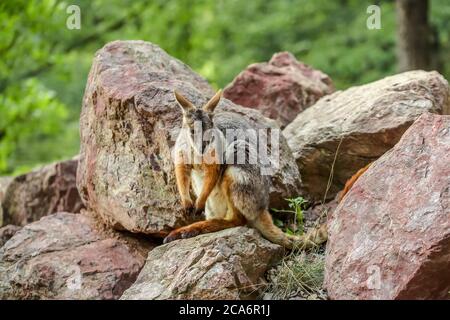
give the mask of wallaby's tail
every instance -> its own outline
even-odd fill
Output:
[[[323,225],[318,228],[311,231],[304,235],[300,236],[293,236],[287,235],[273,223],[272,217],[268,211],[264,211],[257,219],[251,222],[252,226],[261,232],[264,237],[272,242],[283,246],[289,249],[308,249],[324,242],[327,240],[327,234],[326,227],[327,226]]]
[[[372,162],[360,169],[349,179],[347,181],[345,184],[344,188],[341,192],[339,196],[338,202],[340,202],[342,201],[344,197],[349,191],[359,178],[361,176],[367,171],[372,164]]]
[[[327,227],[325,223],[316,228],[312,229],[305,234],[301,236],[289,236],[292,240],[294,245],[293,248],[296,249],[309,249],[313,247],[317,246],[327,241],[328,238]]]

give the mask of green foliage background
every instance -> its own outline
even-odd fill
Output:
[[[90,0],[68,1],[44,0],[1,0],[0,8],[0,174],[16,174],[36,165],[74,156],[78,151],[78,117],[87,76],[94,53],[110,40],[139,39],[154,42],[204,76],[216,87],[223,87],[250,63],[268,60],[277,51],[289,50],[299,59],[329,74],[339,89],[372,81],[396,72],[395,43],[395,13],[393,1],[330,0],[196,0],[108,1]],[[448,61],[450,56],[450,2],[446,0],[431,0],[430,21],[439,36],[441,61]],[[381,30],[366,29],[367,7],[373,3],[381,6]],[[81,10],[81,30],[69,30],[66,26],[67,6],[77,4]],[[447,78],[450,74],[450,64],[446,63],[440,70]]]

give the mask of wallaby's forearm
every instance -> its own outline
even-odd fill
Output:
[[[218,219],[207,220],[194,223],[190,225],[174,230],[164,239],[164,243],[179,239],[190,238],[202,234],[213,232],[215,232],[229,228],[245,225],[246,221],[241,215],[240,217],[236,217],[232,220]]]
[[[182,204],[184,208],[188,208],[194,206],[190,194],[190,186],[191,172],[192,168],[184,163],[175,165],[175,173],[178,190],[181,198]]]
[[[196,201],[196,205],[195,206],[197,210],[203,210],[205,206],[206,201],[211,192],[215,186],[219,178],[220,166],[217,164],[210,164],[206,165],[203,165],[204,178],[201,192]]]

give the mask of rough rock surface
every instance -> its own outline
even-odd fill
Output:
[[[338,201],[337,197],[330,201],[323,203],[319,202],[314,204],[303,212],[304,218],[304,223],[305,227],[312,227],[317,225],[317,223],[326,223],[328,216],[335,210],[338,205]]]
[[[361,176],[333,213],[328,223],[329,239],[327,245],[325,284],[331,299],[449,299],[450,281],[450,116],[442,116],[423,114],[408,130],[397,145],[374,163],[365,174]]]
[[[283,132],[292,150],[297,162],[305,189],[308,195],[316,200],[322,200],[324,196],[337,149],[339,149],[334,168],[333,180],[326,197],[331,199],[341,190],[347,179],[368,163],[375,160],[396,144],[406,129],[422,114],[426,112],[441,114],[449,106],[449,87],[447,82],[438,72],[411,71],[382,79],[372,83],[336,92],[321,99],[315,104],[300,114]]]
[[[137,240],[128,236],[99,230],[93,218],[83,214],[57,213],[43,218],[24,227],[13,236],[0,250],[0,299],[117,299],[134,281],[145,261],[146,254],[151,247],[145,240]]]
[[[109,224],[116,228],[162,236],[174,228],[188,223],[190,219],[183,214],[176,188],[171,151],[181,125],[181,111],[174,98],[173,90],[177,89],[196,105],[202,105],[215,93],[206,81],[181,62],[173,58],[157,46],[143,41],[117,41],[108,44],[97,53],[91,69],[85,93],[80,122],[81,142],[80,162],[77,179],[77,185],[84,202],[91,210],[96,212]],[[297,193],[300,180],[297,167],[284,138],[281,138],[280,167],[274,176],[271,194],[272,206],[279,206],[283,199]],[[235,105],[224,98],[216,110],[216,115],[225,109],[239,114],[250,119],[256,127],[276,128],[274,121],[265,118],[257,111]]]
[[[83,204],[79,195],[76,185],[76,174],[78,161],[75,157],[74,159],[61,162],[57,162],[16,177],[11,181],[5,192],[2,204],[4,224],[13,224],[23,226],[31,222],[39,220],[43,216],[61,211],[65,211],[77,213],[83,208]]]
[[[17,231],[21,229],[21,227],[13,225],[6,225],[8,226],[1,227],[0,230],[0,247],[2,247]]]
[[[299,113],[315,103],[320,98],[325,95],[332,93],[334,89],[333,83],[329,76],[299,61],[289,52],[281,52],[274,55],[268,63],[259,63],[250,65],[235,78],[232,83],[227,86],[224,91],[224,96],[235,103],[243,106],[260,110],[265,116],[275,120],[283,127],[290,123]]]
[[[263,276],[267,269],[281,258],[284,250],[281,246],[272,243],[264,239],[256,230],[245,227],[238,227],[183,240],[178,240],[156,248],[149,253],[146,263],[134,284],[125,292],[121,299],[135,300],[140,299],[230,299],[251,298],[257,296],[259,290],[263,288],[265,283]]]
[[[6,190],[13,178],[5,176],[6,177],[0,177],[0,227],[3,226],[3,211],[2,204],[4,197],[5,192]]]

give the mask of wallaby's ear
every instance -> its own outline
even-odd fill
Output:
[[[222,95],[222,90],[219,89],[215,95],[209,100],[203,108],[204,110],[209,112],[213,112],[220,100]]]
[[[174,90],[174,94],[176,99],[178,103],[181,107],[183,111],[186,111],[195,109],[195,106],[186,98],[178,92],[179,91]]]

